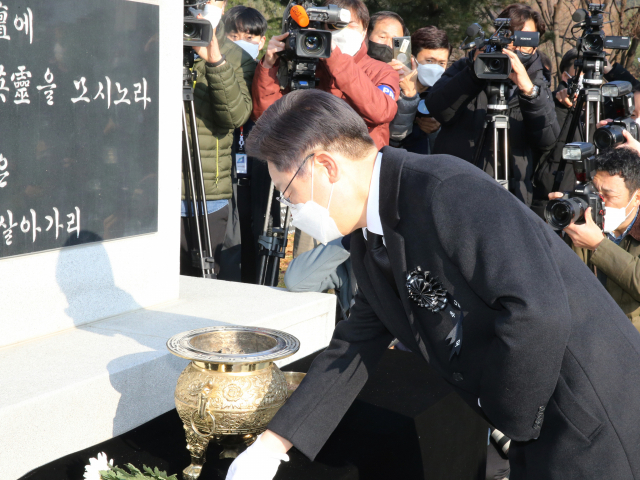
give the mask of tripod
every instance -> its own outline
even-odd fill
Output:
[[[288,240],[288,235],[290,220],[290,207],[286,208],[284,228],[277,227],[273,226],[273,218],[271,214],[273,195],[275,187],[272,181],[270,186],[263,230],[263,234],[259,238],[260,254],[261,256],[257,282],[260,285],[277,286],[280,259],[285,257]]]
[[[202,271],[202,277],[212,279],[216,278],[214,270],[214,258],[210,234],[202,165],[194,104],[194,94],[192,85],[196,78],[197,73],[191,70],[194,63],[194,53],[190,47],[185,47],[183,53],[183,104],[182,119],[183,141],[183,175],[186,181],[185,195],[188,205],[189,230],[191,235],[190,249],[192,265]],[[191,126],[192,149],[189,142],[187,115]],[[203,226],[200,219],[201,214],[203,218]]]
[[[560,132],[565,131],[567,122],[572,119],[562,144],[573,141],[580,122],[580,112],[585,108],[585,125],[584,132],[580,129],[581,142],[592,142],[594,132],[602,115],[601,105],[603,99],[600,88],[603,82],[602,77],[604,65],[604,53],[577,59],[575,63],[576,71],[573,82],[569,90],[569,99],[575,95],[581,73],[584,73],[583,84],[589,87],[580,87],[577,98],[571,107]],[[564,177],[567,161],[562,157],[559,162],[558,169],[555,174],[552,192],[558,191]],[[540,165],[544,164],[555,151],[555,146],[544,161],[540,161]],[[593,122],[593,130],[591,127]]]
[[[488,132],[493,130],[493,170],[495,180],[508,190],[509,188],[509,147],[508,136],[509,122],[508,107],[506,99],[506,81],[489,82],[485,88],[485,92],[488,100],[487,109],[483,130],[474,157],[474,164],[483,170],[482,157],[482,153]],[[500,169],[503,173],[503,177],[500,176]]]

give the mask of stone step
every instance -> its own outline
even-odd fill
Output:
[[[174,407],[173,394],[178,376],[189,362],[169,353],[164,344],[171,336],[184,331],[215,325],[236,325],[257,326],[282,330],[294,335],[301,341],[299,354],[279,362],[286,364],[326,347],[332,335],[335,319],[335,296],[315,293],[290,293],[281,289],[214,280],[180,277],[180,300],[150,308],[139,310],[0,349],[0,370],[2,374],[0,393],[0,479],[15,480],[32,469],[62,456],[91,446],[136,427]]]

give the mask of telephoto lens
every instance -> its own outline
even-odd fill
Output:
[[[550,226],[555,230],[562,230],[571,224],[575,223],[584,218],[584,214],[589,205],[584,199],[577,197],[573,197],[568,199],[553,200],[549,202],[545,210],[545,219]]]
[[[623,135],[624,127],[617,125],[605,125],[595,130],[593,140],[593,142],[598,149],[602,150],[614,147],[623,143],[626,141]]]

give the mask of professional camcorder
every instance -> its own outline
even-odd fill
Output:
[[[631,116],[635,107],[631,83],[624,81],[613,81],[602,86],[602,96],[609,101],[605,103],[605,118],[615,118],[612,122],[595,130],[593,140],[596,147],[600,150],[615,147],[626,142],[622,131],[627,130],[636,140],[640,140],[640,134],[637,122]]]
[[[529,32],[519,31],[512,33],[508,30],[511,20],[507,18],[499,18],[494,21],[495,33],[485,40],[485,33],[480,25],[476,23],[467,28],[465,41],[469,38],[475,39],[460,48],[464,50],[475,48],[484,48],[484,53],[479,54],[474,63],[474,72],[479,79],[494,80],[506,80],[512,71],[510,59],[506,54],[502,53],[502,49],[510,44],[523,47],[537,47],[539,43],[539,32]]]
[[[597,4],[593,3],[588,5],[588,10],[582,9],[577,9],[572,16],[572,20],[577,23],[572,26],[572,33],[579,28],[583,30],[582,36],[576,39],[576,45],[579,55],[575,64],[576,68],[580,67],[584,73],[585,83],[600,84],[603,73],[605,56],[604,49],[612,49],[627,50],[630,45],[630,38],[625,36],[606,36],[602,28],[605,23],[612,23],[603,21],[603,14],[605,10],[605,4]]]
[[[547,205],[544,212],[547,223],[555,230],[562,230],[571,224],[585,224],[585,211],[590,207],[593,221],[602,230],[604,223],[604,204],[601,196],[591,182],[595,173],[595,146],[590,143],[576,142],[567,144],[562,151],[563,159],[573,163],[577,179],[580,183],[574,188],[573,192],[565,193],[561,199],[551,200]]]
[[[279,53],[281,61],[278,76],[281,88],[289,87],[293,90],[315,88],[316,84],[315,72],[319,59],[330,57],[332,40],[331,31],[344,28],[350,23],[350,11],[331,4],[323,7],[317,6],[311,1],[298,2],[295,0],[291,0],[284,12],[282,27],[282,33],[288,32],[289,36],[285,40],[285,49]]]
[[[213,28],[210,22],[205,19],[199,19],[193,16],[189,8],[200,9],[204,7],[208,0],[184,0],[184,10],[183,47],[204,46],[208,46],[213,37]]]

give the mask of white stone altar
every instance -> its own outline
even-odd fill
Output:
[[[272,288],[179,276],[182,78],[182,32],[183,2],[172,0],[140,0],[160,6],[159,216],[157,233],[33,254],[0,259],[0,426],[0,480],[15,480],[38,466],[123,433],[173,408],[173,392],[177,378],[188,361],[172,356],[164,346],[173,334],[205,326],[229,324],[253,325],[285,330],[301,340],[300,354],[285,361],[289,362],[327,346],[334,326],[335,296],[309,293],[295,294]]]

